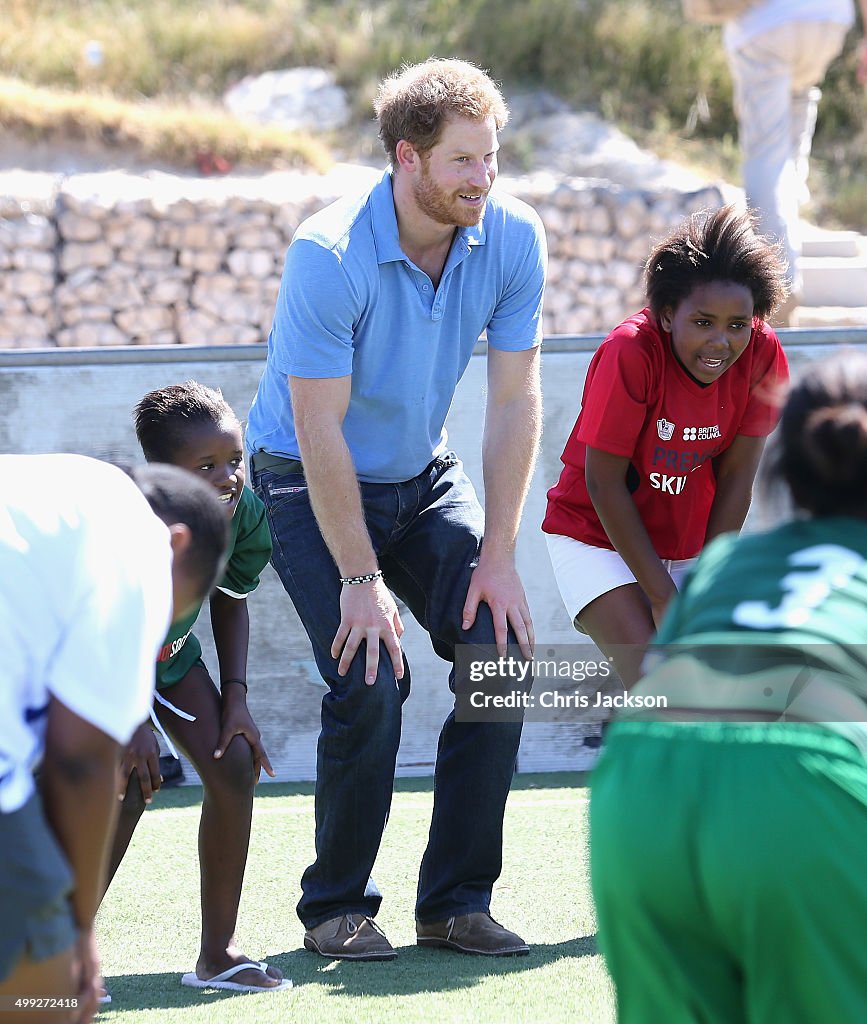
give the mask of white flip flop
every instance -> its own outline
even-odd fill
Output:
[[[235,982],[231,980],[236,975],[247,970],[257,970],[264,975],[267,971],[268,964],[264,962],[238,963],[225,971],[207,980],[200,979],[194,971],[183,975],[181,979],[182,985],[199,989],[213,989],[249,993],[270,993],[292,988],[292,979],[285,978],[276,986],[265,987]]]

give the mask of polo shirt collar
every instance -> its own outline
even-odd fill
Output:
[[[370,195],[371,222],[378,263],[398,262],[406,260],[406,256],[400,247],[398,229],[393,195],[391,171],[387,169],[380,180],[373,188]],[[468,227],[458,228],[452,251],[468,253],[472,246],[485,244],[484,216],[479,224]]]

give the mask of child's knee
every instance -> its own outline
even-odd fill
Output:
[[[234,736],[220,758],[211,758],[210,763],[205,771],[199,770],[205,788],[238,795],[251,795],[255,782],[253,771],[253,759],[252,748],[244,736]]]

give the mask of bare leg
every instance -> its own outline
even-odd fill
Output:
[[[610,657],[623,684],[627,689],[634,685],[641,676],[641,666],[646,646],[655,631],[650,605],[639,585],[633,583],[621,586],[598,597],[582,609],[578,616],[580,625],[596,644],[605,656]]]
[[[145,804],[137,772],[132,771],[127,781],[127,786],[115,826],[107,867],[103,899],[126,853],[135,830],[145,809]],[[105,983],[101,978],[101,995],[107,994]]]
[[[24,957],[19,960],[8,977],[0,982],[0,997],[50,996],[55,997],[75,997],[78,993],[78,981],[75,968],[74,947],[70,947],[54,957],[37,961]],[[77,1018],[79,1010],[22,1011],[13,1009],[7,1013],[0,1010],[0,1024],[69,1024]]]
[[[203,979],[210,978],[239,963],[251,960],[236,948],[234,938],[249,842],[254,786],[252,752],[246,739],[236,735],[219,760],[212,757],[219,737],[221,706],[220,697],[207,672],[201,665],[194,665],[181,682],[161,692],[171,703],[196,717],[196,722],[188,722],[161,706],[156,708],[161,724],[190,760],[201,778],[204,790],[199,835],[202,925],[201,950],[196,966],[197,975]],[[283,975],[275,968],[269,966],[267,978],[258,971],[242,971],[231,980],[239,983],[270,987],[278,984]]]
[[[135,830],[145,809],[145,804],[137,774],[134,770],[130,775],[118,817],[107,869],[106,890],[108,888],[128,848]]]

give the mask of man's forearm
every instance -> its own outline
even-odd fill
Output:
[[[377,561],[365,522],[360,491],[352,459],[342,434],[329,432],[299,440],[310,500],[320,530],[342,577],[361,575],[377,570]]]
[[[485,487],[485,548],[490,552],[511,557],[514,552],[520,521],[538,451],[541,434],[541,396],[537,392],[491,408],[487,412],[483,448],[483,472]]]

